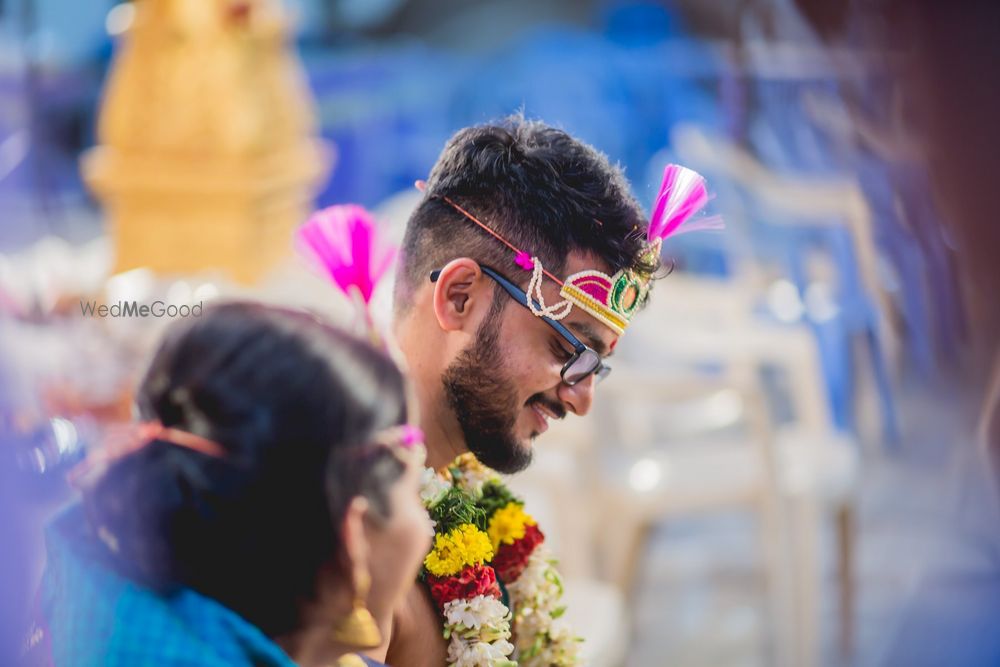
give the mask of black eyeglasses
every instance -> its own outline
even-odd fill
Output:
[[[593,374],[600,381],[607,377],[611,370],[596,351],[583,343],[558,321],[546,316],[539,317],[573,347],[573,353],[561,369],[562,382],[571,387]],[[528,303],[528,295],[514,283],[490,267],[479,265],[483,272],[495,281],[516,301],[523,307],[530,310]],[[436,282],[442,270],[436,270],[430,273],[431,282]],[[537,301],[532,300],[536,308],[541,308]]]

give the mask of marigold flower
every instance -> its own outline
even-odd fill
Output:
[[[488,535],[471,524],[462,524],[446,534],[438,534],[435,538],[434,547],[425,559],[424,566],[431,574],[438,577],[449,576],[459,573],[467,566],[480,565],[491,560],[493,556],[493,549]]]
[[[532,517],[523,511],[523,507],[519,503],[511,502],[494,513],[489,522],[488,533],[494,550],[498,549],[501,544],[509,545],[525,537],[526,527],[536,525]]]

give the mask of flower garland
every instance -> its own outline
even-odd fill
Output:
[[[568,667],[580,664],[576,651],[580,641],[560,619],[566,608],[560,605],[563,588],[553,559],[544,545],[544,536],[530,515],[524,512],[523,503],[508,490],[497,473],[482,465],[472,454],[463,455],[439,472],[426,469],[420,495],[435,524],[435,542],[424,562],[422,575],[444,620],[444,638],[449,640],[448,657],[450,667]]]

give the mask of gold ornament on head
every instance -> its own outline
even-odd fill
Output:
[[[449,198],[433,194],[515,252],[515,262],[520,268],[533,272],[528,284],[526,304],[535,316],[559,320],[568,316],[574,306],[582,309],[620,335],[624,333],[634,314],[643,307],[648,297],[651,276],[624,269],[610,276],[600,270],[586,270],[573,274],[563,281],[544,269],[540,260],[516,246]],[[704,178],[692,170],[678,165],[667,165],[646,234],[645,260],[659,258],[663,239],[673,235],[701,230],[717,230],[723,227],[720,216],[692,219],[709,200]],[[542,294],[544,276],[559,284],[562,301],[547,305]],[[415,185],[423,192],[427,186],[422,180]]]

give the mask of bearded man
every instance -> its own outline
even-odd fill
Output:
[[[611,370],[606,363],[633,314],[645,303],[650,279],[659,266],[659,240],[680,223],[664,210],[663,189],[650,227],[621,170],[590,146],[553,127],[516,116],[497,123],[462,129],[447,143],[423,188],[424,195],[407,223],[394,290],[394,334],[408,364],[420,404],[429,466],[439,470],[469,451],[482,464],[502,473],[515,473],[530,465],[534,440],[546,431],[551,420],[590,412],[597,382]],[[418,582],[393,620],[386,662],[399,667],[440,667],[450,661],[442,630],[442,616],[426,586]],[[683,179],[666,189],[704,187],[696,174],[697,184]]]

